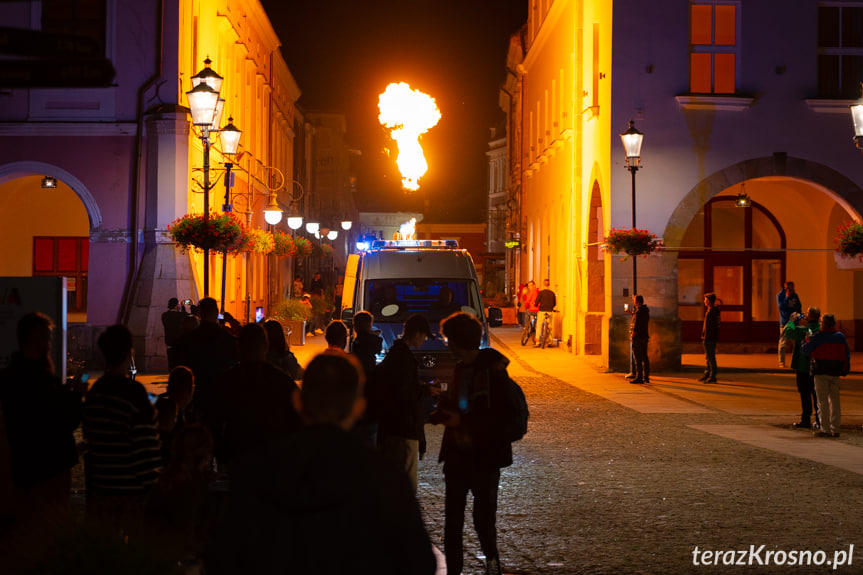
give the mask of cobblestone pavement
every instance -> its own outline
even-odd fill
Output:
[[[853,543],[852,565],[837,568],[836,573],[863,572],[863,475],[695,430],[690,425],[751,425],[751,418],[712,409],[699,413],[640,413],[522,365],[516,378],[526,393],[531,410],[529,434],[514,446],[515,464],[502,473],[498,517],[499,546],[506,574],[542,574],[810,573],[832,571],[832,566],[814,566],[814,561],[834,561],[834,551],[847,551]],[[429,453],[421,463],[419,497],[433,542],[442,549],[444,496],[442,469],[436,461],[442,429],[427,425]],[[481,554],[468,511],[465,532],[466,555],[465,574],[484,573]],[[725,553],[717,566],[694,566],[695,546],[700,550],[740,551],[732,559],[755,563],[753,567],[722,565],[732,557]],[[775,565],[776,561],[790,562],[791,552],[813,552],[813,565]],[[823,442],[859,442],[859,437],[843,429],[843,440],[800,439]],[[784,551],[773,561],[765,561],[769,550]],[[750,556],[751,545],[764,550]]]

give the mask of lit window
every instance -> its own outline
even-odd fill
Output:
[[[700,2],[690,4],[690,93],[731,94],[736,92],[737,54],[737,24],[738,6],[736,2],[704,0]]]
[[[820,97],[856,99],[860,96],[860,82],[863,77],[863,2],[821,2],[818,8],[818,89]]]

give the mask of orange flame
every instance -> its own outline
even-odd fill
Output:
[[[425,174],[428,168],[419,140],[420,136],[438,123],[441,117],[440,111],[437,107],[434,99],[418,90],[411,90],[408,83],[391,83],[379,98],[380,123],[391,130],[391,137],[396,140],[398,147],[397,165],[402,175],[403,188],[416,191],[419,187],[418,180]]]

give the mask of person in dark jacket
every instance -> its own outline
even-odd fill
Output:
[[[220,326],[218,317],[219,313],[218,303],[212,298],[203,298],[199,303],[200,325],[180,338],[176,344],[178,365],[185,365],[193,371],[196,385],[193,406],[197,421],[207,423],[207,412],[214,382],[239,360],[237,344],[237,338],[231,335]]]
[[[273,320],[269,320],[262,324],[267,333],[268,346],[267,357],[267,361],[286,372],[292,379],[297,380],[301,379],[303,370],[294,354],[290,349],[290,345],[284,333],[284,329],[279,321]]]
[[[351,347],[351,353],[359,359],[368,381],[376,367],[376,356],[381,353],[383,341],[380,336],[371,331],[373,322],[373,318],[372,314],[366,311],[360,311],[353,317],[353,326],[355,331],[355,335]]]
[[[836,329],[835,317],[831,314],[825,314],[822,319],[821,330],[809,338],[802,346],[802,352],[811,358],[814,383],[821,411],[821,430],[814,433],[817,437],[840,437],[841,413],[839,383],[839,378],[848,374],[850,370],[850,349],[844,335]]]
[[[789,281],[784,284],[782,288],[778,293],[776,299],[779,312],[780,337],[779,338],[778,351],[779,367],[783,368],[786,367],[785,361],[786,357],[786,344],[787,340],[785,328],[791,318],[791,314],[798,314],[802,313],[802,304],[798,294],[795,292],[795,283]]]
[[[809,307],[806,314],[792,313],[785,327],[785,337],[794,342],[791,364],[791,369],[795,372],[797,388],[800,395],[802,411],[801,418],[798,422],[792,423],[792,428],[799,429],[809,429],[813,426],[810,421],[810,415],[814,412],[816,429],[820,427],[821,422],[820,418],[819,403],[815,390],[814,379],[811,373],[809,356],[802,352],[802,342],[819,331],[820,309],[816,307]]]
[[[648,352],[649,328],[650,315],[648,306],[644,304],[643,295],[637,294],[633,296],[634,308],[631,312],[630,336],[635,369],[631,383],[636,384],[649,383],[650,367]]]
[[[233,460],[247,453],[260,449],[286,435],[298,431],[300,424],[299,417],[292,406],[292,394],[299,388],[290,375],[267,361],[268,342],[265,330],[260,324],[250,323],[242,327],[239,340],[240,362],[225,372],[213,385],[211,411],[206,422],[213,436],[217,461],[221,467],[225,463],[229,472]]]
[[[463,565],[463,539],[464,517],[468,491],[474,495],[474,524],[482,550],[486,557],[486,572],[491,575],[500,575],[501,571],[496,538],[496,514],[500,469],[512,465],[512,447],[500,429],[501,405],[496,400],[495,389],[503,385],[504,378],[508,378],[506,367],[510,360],[491,348],[479,350],[483,328],[477,317],[460,311],[442,321],[441,330],[451,351],[459,360],[455,370],[453,383],[439,398],[437,411],[432,414],[432,422],[446,425],[439,458],[444,465],[445,486],[445,528],[444,539],[447,573],[461,573]]]
[[[415,492],[417,488],[417,473],[420,443],[424,436],[422,405],[424,387],[419,378],[419,365],[411,350],[420,348],[432,335],[427,318],[415,313],[405,322],[402,337],[395,341],[388,351],[386,356],[376,371],[375,378],[379,385],[382,398],[377,441],[377,445],[384,457],[406,470]]]
[[[351,345],[351,354],[357,358],[361,365],[365,376],[364,394],[367,406],[364,414],[355,426],[356,431],[366,438],[370,446],[376,446],[377,442],[378,420],[383,400],[378,379],[374,376],[377,366],[377,356],[382,350],[383,339],[372,331],[373,318],[372,314],[366,311],[360,311],[353,317],[353,325],[355,332],[355,336]]]
[[[175,344],[182,334],[182,325],[184,318],[188,315],[185,310],[185,306],[181,306],[178,298],[173,297],[169,299],[168,308],[161,316],[161,320],[164,328],[164,338],[167,350],[167,356],[169,371],[177,366]]]
[[[304,420],[304,429],[234,463],[231,478],[231,496],[225,519],[217,529],[204,560],[208,575],[247,573],[339,575],[347,574],[404,575],[434,575],[437,566],[429,537],[425,530],[419,507],[404,472],[383,459],[380,454],[364,445],[361,438],[350,431],[365,406],[359,373],[347,357],[321,353],[307,365],[301,390],[294,394],[293,404]]]
[[[140,530],[140,514],[145,495],[156,481],[162,460],[153,407],[143,385],[129,377],[134,353],[132,333],[124,325],[115,325],[107,328],[98,338],[97,344],[104,357],[106,367],[103,376],[96,381],[86,395],[82,420],[83,435],[87,445],[85,456],[85,475],[87,495],[87,514],[90,519],[104,522],[107,527],[129,532]]]
[[[86,389],[86,384],[76,380],[73,386],[64,385],[56,374],[51,358],[54,324],[48,316],[40,313],[29,313],[20,318],[17,327],[18,351],[13,354],[9,365],[0,375],[0,409],[5,417],[5,430],[8,441],[15,505],[16,522],[25,523],[40,516],[67,513],[71,478],[70,470],[79,460],[73,433],[80,423],[82,412],[82,391]]]
[[[715,293],[707,293],[704,297],[704,303],[707,309],[705,314],[702,334],[703,346],[705,351],[706,363],[706,370],[703,376],[698,380],[707,383],[717,383],[716,347],[719,339],[720,325],[720,311],[719,307],[720,303],[717,299]]]

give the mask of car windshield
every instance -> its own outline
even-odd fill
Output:
[[[404,279],[370,280],[366,282],[366,294],[365,301],[370,303],[366,308],[374,315],[375,321],[392,322],[404,322],[411,314],[420,313],[432,322],[437,322],[455,312],[463,311],[479,315],[481,304],[473,282],[462,280],[428,279],[415,279]]]

